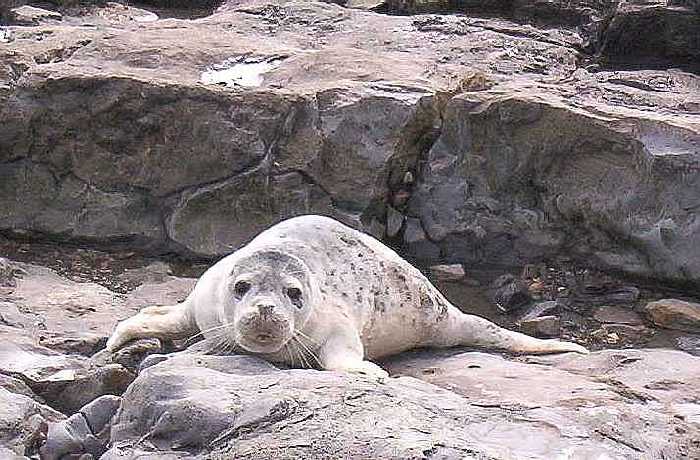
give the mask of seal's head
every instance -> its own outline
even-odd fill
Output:
[[[230,275],[226,288],[228,298],[223,313],[225,322],[233,325],[231,337],[235,343],[251,353],[273,353],[283,348],[286,343],[294,337],[295,331],[303,326],[310,314],[314,301],[316,289],[308,267],[301,259],[283,252],[270,250],[256,252],[238,261]]]

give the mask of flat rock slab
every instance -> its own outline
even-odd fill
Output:
[[[215,357],[181,353],[145,369],[123,396],[122,407],[112,427],[111,448],[103,458],[114,459],[138,453],[150,458],[166,452],[176,458],[214,458],[218,456],[242,458],[323,458],[342,456],[361,458],[421,458],[428,452],[440,454],[441,458],[556,458],[563,455],[577,457],[637,458],[642,451],[654,458],[692,458],[700,453],[695,442],[700,432],[692,391],[700,389],[699,359],[680,352],[632,351],[595,353],[585,358],[566,355],[536,364],[508,360],[498,355],[474,352],[412,353],[385,363],[395,377],[380,383],[349,375],[310,370],[281,370],[251,357]],[[598,375],[601,365],[615,362],[619,367],[643,365],[652,370],[645,388],[627,387],[627,371],[609,364],[607,379]],[[674,392],[672,381],[681,381],[691,392]],[[676,362],[664,377],[661,369]]]

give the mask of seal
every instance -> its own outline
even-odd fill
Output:
[[[502,328],[484,318],[463,313],[449,302],[422,273],[378,240],[327,217],[307,215],[289,219],[273,226],[259,234],[248,244],[217,262],[202,275],[186,300],[179,305],[145,308],[136,315],[119,323],[107,343],[107,351],[113,352],[130,340],[148,337],[183,339],[201,335],[213,343],[218,352],[257,354],[267,360],[292,366],[351,372],[382,378],[388,374],[371,360],[419,347],[481,346],[520,353],[587,352],[585,348],[575,343],[539,339]]]

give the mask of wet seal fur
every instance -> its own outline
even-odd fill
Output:
[[[588,352],[585,348],[575,343],[538,339],[502,328],[483,318],[463,313],[450,303],[421,272],[379,241],[327,217],[308,215],[286,220],[262,232],[247,245],[216,263],[203,274],[186,300],[179,305],[147,308],[130,318],[119,323],[107,343],[107,351],[113,352],[130,340],[147,337],[182,339],[201,335],[212,342],[219,352],[256,354],[271,362],[284,363],[291,366],[351,372],[386,378],[387,373],[371,360],[419,347],[476,346],[506,350],[519,353]]]

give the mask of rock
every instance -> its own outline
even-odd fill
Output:
[[[611,304],[618,305],[630,305],[637,301],[639,297],[639,289],[633,286],[620,286],[616,284],[609,285],[607,284],[590,284],[576,287],[571,300],[575,304],[589,308],[590,306]]]
[[[642,344],[652,337],[655,332],[653,329],[647,327],[642,324],[620,324],[612,323],[610,324],[603,324],[600,330],[605,342],[609,343],[638,344]],[[596,335],[595,331],[592,335]]]
[[[77,354],[87,356],[91,356],[106,345],[106,337],[100,334],[78,333],[67,335],[61,332],[43,330],[36,333],[36,338],[39,345],[57,351],[68,354]]]
[[[602,306],[595,309],[593,316],[594,319],[602,323],[612,323],[632,325],[639,325],[643,324],[642,318],[635,312],[625,308],[614,306]]]
[[[45,403],[42,399],[34,394],[30,388],[22,381],[14,377],[8,376],[10,375],[0,374],[0,387],[5,389],[12,393],[20,394],[28,397],[33,399],[39,403]]]
[[[644,309],[647,316],[653,323],[660,327],[679,330],[689,332],[696,332],[700,333],[700,304],[674,299],[664,299],[657,301],[648,303]]]
[[[489,294],[491,299],[502,312],[510,312],[526,304],[531,300],[528,292],[528,288],[526,283],[510,274],[506,274],[499,277],[491,284]]]
[[[614,4],[584,0],[563,4],[554,1],[480,2],[387,2],[382,8],[397,12],[456,10],[471,16],[433,15],[409,16],[376,14],[322,3],[257,0],[232,3],[203,19],[141,22],[124,7],[111,4],[77,19],[42,25],[43,30],[12,28],[12,51],[0,53],[0,184],[0,230],[108,245],[121,244],[210,257],[228,253],[277,220],[304,213],[361,216],[354,223],[385,217],[386,206],[395,203],[403,214],[418,218],[430,244],[407,244],[407,254],[436,260],[449,253],[449,262],[512,267],[564,255],[635,275],[692,283],[700,282],[700,259],[693,241],[699,230],[686,216],[695,196],[698,125],[697,75],[669,68],[688,68],[695,59],[694,11],[684,6]],[[203,73],[235,68],[255,75],[253,86],[232,88],[203,82]],[[660,56],[644,60],[645,69],[632,69],[624,59],[627,46],[637,56]],[[642,37],[636,31],[650,20],[664,33]],[[237,38],[215,47],[210,45],[233,29]],[[599,70],[590,73],[581,63],[594,62],[599,51]],[[552,125],[568,127],[554,133]]]
[[[510,361],[494,354],[452,351],[418,352],[391,359],[384,365],[400,378],[390,378],[382,384],[347,374],[309,370],[279,370],[256,358],[239,356],[218,357],[179,353],[145,369],[124,395],[112,427],[110,448],[102,458],[111,459],[141,455],[154,457],[186,447],[188,456],[252,458],[300,457],[313,459],[327,457],[329,453],[362,458],[418,458],[428,451],[438,452],[445,458],[481,457],[488,458],[556,458],[562,455],[626,458],[646,451],[657,457],[677,458],[681,452],[696,456],[699,448],[695,443],[700,427],[691,422],[692,409],[685,402],[689,390],[698,388],[697,359],[681,352],[628,350],[594,353],[589,356],[564,356],[531,358],[544,364]],[[331,427],[335,435],[329,438],[321,427]]]
[[[57,12],[31,6],[24,5],[10,11],[15,23],[21,25],[37,25],[43,22],[50,21],[58,21],[62,20],[62,15]]]
[[[17,282],[17,286],[7,298],[41,325],[40,329],[46,329],[68,335],[88,337],[95,334],[107,336],[120,316],[127,316],[136,311],[124,308],[123,299],[118,295],[103,286],[93,283],[80,283],[66,279],[50,269],[30,264],[16,264],[27,273]]]
[[[166,262],[158,261],[152,263],[145,267],[125,270],[119,277],[123,281],[134,284],[157,283],[162,283],[169,279],[170,275],[172,275],[172,267]]]
[[[604,124],[584,116],[580,118],[566,107],[573,99],[542,102],[536,96],[530,97],[525,91],[504,101],[486,92],[473,92],[454,97],[448,103],[441,135],[428,154],[408,211],[420,217],[428,234],[448,249],[452,260],[473,264],[485,263],[515,266],[567,251],[575,257],[588,252],[587,263],[639,275],[691,281],[687,275],[700,257],[687,241],[700,227],[683,223],[683,211],[678,207],[666,220],[659,220],[655,210],[662,196],[677,195],[681,201],[688,199],[691,188],[644,173],[631,164],[653,157],[669,163],[668,173],[673,175],[685,160],[667,155],[674,150],[686,158],[696,158],[698,135],[664,128],[649,119],[648,135],[641,135],[638,148],[624,139],[630,131],[619,131],[615,126],[631,126],[639,122],[609,112],[620,124]],[[614,178],[608,175],[618,155],[630,159],[629,170]],[[549,133],[550,124],[579,124],[575,134]],[[580,136],[605,140],[604,145],[564,146]],[[579,91],[567,93],[583,106],[603,108]],[[623,199],[608,200],[623,188],[640,198],[634,204]],[[476,132],[508,132],[497,141],[485,142]],[[617,302],[628,302],[639,294],[633,290],[625,290]],[[614,233],[642,244],[629,246],[619,238],[610,238]],[[576,157],[562,157],[558,152],[579,151]],[[618,218],[635,215],[634,221]],[[599,301],[610,304],[612,299],[608,297]],[[629,187],[621,187],[621,176]],[[611,156],[600,156],[601,151],[609,152]],[[585,234],[585,239],[573,237]]]
[[[676,339],[677,347],[682,350],[695,356],[700,356],[700,337],[696,336],[683,336]]]
[[[590,424],[585,430],[595,430],[595,438],[606,437],[607,441],[596,443],[591,451],[602,457],[615,455],[604,453],[606,442],[630,441],[627,447],[633,451],[641,447],[653,457],[661,458],[667,454],[672,457],[683,456],[683,442],[677,436],[674,420],[681,420],[694,431],[700,427],[684,414],[686,410],[692,414],[699,414],[700,406],[686,407],[687,392],[697,384],[700,375],[693,367],[697,358],[681,352],[666,350],[606,350],[586,356],[556,355],[528,357],[526,362],[537,365],[531,366],[502,360],[497,356],[472,353],[445,353],[446,358],[436,363],[434,356],[421,352],[396,359],[391,366],[392,371],[416,377],[468,396],[474,405],[499,407],[505,410],[525,411],[536,419],[553,421],[580,433],[581,424]],[[554,458],[553,452],[530,453],[535,458]],[[661,431],[656,445],[646,430]],[[648,421],[643,433],[639,431],[638,419]],[[684,427],[679,427],[683,438],[687,433]],[[526,390],[535,387],[539,389],[537,393]],[[569,417],[562,413],[568,411],[575,412]],[[632,459],[639,454],[630,452]]]
[[[0,257],[0,287],[7,286],[12,286],[14,279],[14,268],[8,259]]]
[[[439,281],[458,281],[464,278],[466,274],[463,266],[458,264],[453,264],[451,265],[439,265],[431,266],[429,269],[432,275]]]
[[[15,328],[20,328],[29,329],[34,325],[35,319],[30,315],[21,312],[15,303],[11,302],[6,302],[0,301],[0,325],[3,325]]]
[[[134,374],[138,373],[141,363],[150,355],[163,352],[163,348],[159,339],[143,339],[135,341],[126,345],[111,356],[110,362],[122,365]]]
[[[561,333],[561,324],[559,316],[549,315],[541,316],[535,318],[522,320],[519,323],[522,331],[527,334],[539,337],[559,337]]]
[[[42,442],[48,422],[57,422],[65,418],[63,415],[23,394],[12,393],[4,388],[0,388],[0,454],[5,458],[13,458],[9,452],[18,457],[33,455],[38,452],[38,447]]]
[[[82,455],[88,454],[97,459],[106,451],[109,440],[109,433],[110,423],[120,404],[121,398],[114,396],[102,396],[84,407],[77,413],[64,420],[49,424],[45,443],[41,448],[42,459],[51,460],[60,460],[66,458],[77,458]]]
[[[386,232],[388,237],[392,238],[398,235],[403,225],[405,218],[402,214],[397,211],[391,206],[387,206],[387,221]]]
[[[627,2],[620,4],[607,27],[601,41],[600,48],[607,65],[618,67],[633,65],[646,68],[675,66],[696,72],[700,69],[700,51],[692,44],[700,41],[700,16],[695,3],[695,10],[667,5],[665,1],[652,1],[650,2]],[[646,30],[655,30],[656,34],[645,34]]]
[[[413,218],[406,218],[403,236],[405,248],[413,256],[420,260],[434,260],[438,258],[440,254],[440,249],[428,239],[422,227],[420,220]]]
[[[86,358],[60,354],[46,348],[33,345],[31,340],[24,335],[22,330],[12,330],[12,328],[0,328],[0,372],[18,377],[31,388],[33,392],[40,396],[52,407],[66,413],[72,413],[99,396],[107,394],[121,394],[135,376],[117,363],[99,367]]]
[[[560,309],[560,304],[556,301],[543,301],[545,302],[540,302],[527,309],[524,314],[520,317],[519,322],[531,320],[544,316],[550,315],[558,313]]]

